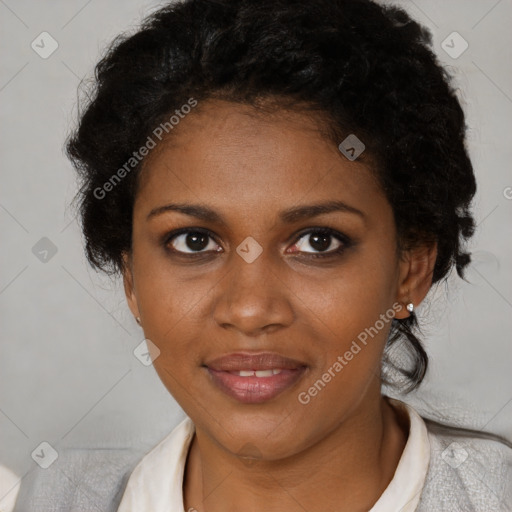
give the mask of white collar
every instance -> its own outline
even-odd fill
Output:
[[[430,445],[427,428],[421,416],[409,405],[396,399],[388,398],[392,405],[402,410],[408,415],[410,424],[408,439],[391,482],[369,512],[412,512],[416,510],[426,478],[430,461]]]
[[[150,510],[154,512],[184,512],[183,495],[182,489],[186,459],[195,428],[191,419],[187,416],[174,430],[157,445],[139,462],[131,474],[117,512],[129,512]],[[395,399],[388,398],[394,406],[403,409],[409,418],[410,426],[408,439],[392,480],[379,499],[369,512],[413,512],[417,507],[424,484],[430,460],[430,445],[426,426],[420,415],[409,405]]]

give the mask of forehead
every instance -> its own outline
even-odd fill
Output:
[[[373,195],[382,196],[382,192],[369,166],[357,161],[351,162],[342,155],[337,146],[328,136],[326,125],[313,113],[281,110],[259,111],[250,106],[215,100],[210,100],[203,103],[180,121],[171,134],[148,157],[143,166],[143,177],[137,196],[136,207],[147,211],[170,200],[202,202],[228,207],[242,206],[260,209],[264,206],[269,209],[316,199],[341,199],[359,202],[365,198],[371,200]]]

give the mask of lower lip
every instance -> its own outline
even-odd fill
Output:
[[[260,377],[252,376],[244,377],[225,371],[220,371],[207,368],[215,384],[226,394],[242,403],[261,403],[270,400],[291,387],[302,377],[307,367],[301,367],[296,369],[284,369],[278,374],[267,377]]]

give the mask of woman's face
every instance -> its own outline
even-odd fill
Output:
[[[394,312],[406,317],[396,302],[407,300],[403,291],[407,264],[398,257],[393,211],[372,174],[359,160],[349,161],[333,143],[321,135],[312,116],[294,113],[256,114],[252,108],[221,101],[204,101],[173,129],[172,137],[148,157],[134,207],[132,249],[125,274],[126,293],[133,313],[141,318],[145,336],[161,351],[153,363],[163,383],[196,425],[218,445],[231,453],[275,459],[293,455],[315,444],[352,416],[373,411],[380,398],[380,360]],[[186,207],[180,211],[171,205]]]

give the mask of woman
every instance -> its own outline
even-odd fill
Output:
[[[118,38],[96,68],[96,88],[66,149],[83,179],[79,196],[88,260],[97,268],[122,276],[129,308],[145,333],[151,361],[164,384],[188,417],[136,465],[112,493],[111,510],[127,511],[367,511],[512,510],[510,495],[512,449],[498,440],[446,428],[424,420],[411,406],[383,395],[380,388],[393,366],[386,356],[396,342],[411,364],[396,368],[405,392],[419,387],[429,362],[417,333],[416,310],[434,284],[443,280],[454,267],[461,277],[470,260],[464,245],[475,229],[470,207],[477,186],[466,149],[464,116],[447,76],[430,49],[430,35],[402,10],[365,0],[188,0],[161,8],[132,36]]]

